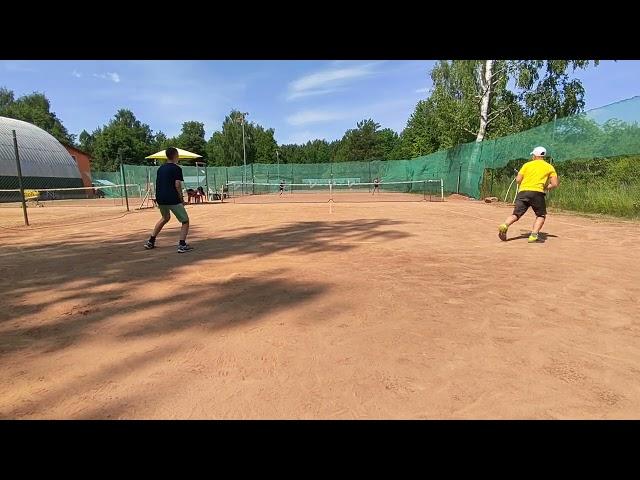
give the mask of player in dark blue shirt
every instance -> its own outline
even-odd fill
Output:
[[[181,168],[177,165],[178,157],[178,152],[176,148],[171,147],[166,150],[167,162],[158,169],[155,187],[156,189],[156,201],[160,210],[162,217],[155,226],[152,234],[149,239],[145,244],[145,249],[151,249],[155,248],[155,241],[157,236],[165,225],[169,222],[171,211],[182,224],[180,239],[178,247],[178,253],[183,253],[193,249],[186,243],[186,239],[189,229],[189,218],[185,208],[182,190],[182,183],[184,180]]]

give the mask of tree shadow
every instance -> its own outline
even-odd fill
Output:
[[[211,228],[195,225],[192,231],[196,250],[178,255],[175,250],[176,231],[168,231],[158,239],[158,248],[148,252],[142,247],[149,231],[132,232],[117,238],[97,231],[81,231],[70,237],[46,232],[29,244],[9,241],[0,254],[0,358],[9,361],[14,354],[49,355],[80,346],[101,337],[124,344],[163,336],[163,347],[131,356],[114,353],[115,359],[97,372],[65,380],[50,379],[35,395],[17,397],[0,412],[2,418],[39,415],[73,397],[91,396],[105,384],[143,368],[148,368],[181,348],[171,336],[192,329],[215,333],[228,329],[240,328],[272,318],[280,311],[289,311],[322,298],[333,286],[329,283],[297,279],[294,271],[266,266],[263,271],[250,270],[246,261],[276,255],[296,255],[304,258],[305,254],[347,252],[363,241],[391,242],[411,235],[396,228],[402,221],[357,219],[345,221],[302,221],[281,225],[265,230],[259,226],[211,235]],[[91,418],[129,412],[128,406],[149,392],[132,391],[110,403],[100,396],[101,406],[73,415]],[[216,274],[214,261],[239,259],[237,274],[223,278]],[[11,385],[14,381],[9,376],[19,374],[15,363],[3,370],[3,385]],[[306,318],[311,321],[323,321],[325,316],[310,314]],[[335,302],[329,308],[345,308]]]
[[[5,268],[0,283],[0,299],[5,308],[0,310],[0,357],[24,349],[49,353],[69,347],[98,330],[105,322],[125,311],[140,313],[149,311],[149,320],[126,326],[118,334],[122,339],[173,332],[197,326],[215,330],[262,319],[277,309],[287,309],[315,298],[327,291],[328,285],[295,280],[290,272],[271,269],[257,276],[252,274],[223,281],[208,273],[194,282],[186,277],[183,285],[177,278],[189,269],[196,275],[211,269],[210,260],[264,257],[276,254],[311,254],[321,252],[343,252],[354,248],[358,242],[377,240],[387,242],[408,237],[408,233],[392,228],[402,223],[398,221],[361,219],[335,222],[319,221],[289,223],[264,231],[259,230],[194,241],[195,251],[177,255],[170,232],[158,239],[158,248],[147,252],[142,246],[147,235],[134,233],[115,239],[100,239],[99,233],[82,232],[72,237],[26,246],[8,246],[0,257]],[[153,292],[166,285],[167,281],[179,283],[170,294],[135,299],[130,293],[147,287]],[[195,227],[194,236],[207,234],[204,228]],[[67,305],[62,312],[47,312],[61,305]],[[164,312],[161,318],[151,312],[158,308]],[[40,319],[35,317],[46,312],[48,318]],[[185,312],[184,305],[189,305],[189,311]]]
[[[146,367],[178,351],[179,347],[174,345],[156,348],[142,353],[134,354],[100,369],[94,374],[75,379],[53,389],[49,390],[38,396],[36,400],[32,398],[25,399],[18,405],[5,412],[0,411],[0,419],[9,419],[29,415],[40,414],[74,396],[80,396],[92,390],[98,389],[107,382],[114,382],[127,375],[133,370]],[[108,415],[100,415],[104,418]],[[97,418],[96,416],[90,418]]]

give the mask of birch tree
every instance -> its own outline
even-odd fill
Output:
[[[455,60],[438,62],[431,72],[433,85],[429,98],[418,105],[410,121],[413,124],[429,125],[429,132],[423,132],[424,140],[416,139],[416,132],[411,131],[411,145],[424,145],[435,150],[473,141],[480,142],[486,139],[507,135],[551,121],[555,116],[559,118],[581,112],[584,106],[584,88],[579,80],[571,76],[574,70],[586,68],[593,63],[597,66],[598,61],[575,60]],[[431,153],[426,151],[419,154]]]

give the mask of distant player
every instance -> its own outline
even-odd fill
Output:
[[[375,194],[377,190],[378,194],[379,193],[379,189],[380,183],[379,177],[376,177],[374,180],[373,190],[372,194]]]
[[[279,186],[279,194],[280,196],[283,195],[285,187],[285,183],[284,180],[281,180]]]
[[[523,165],[517,175],[516,182],[521,186],[516,198],[513,213],[499,228],[499,239],[507,241],[507,232],[510,225],[518,221],[527,211],[531,207],[536,216],[532,231],[528,239],[528,243],[534,243],[538,241],[538,235],[545,222],[546,214],[546,192],[558,187],[559,181],[555,168],[545,160],[546,152],[545,147],[536,147],[531,153],[533,159]]]
[[[158,168],[156,182],[156,200],[162,217],[155,226],[153,232],[148,241],[144,245],[146,249],[151,249],[155,248],[155,241],[158,234],[170,219],[170,213],[171,211],[182,225],[177,253],[183,253],[193,249],[186,242],[187,235],[189,230],[189,218],[184,206],[184,202],[182,184],[184,180],[181,168],[177,165],[178,157],[178,152],[176,148],[171,147],[166,150],[167,162]]]

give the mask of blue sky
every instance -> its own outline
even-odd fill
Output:
[[[428,74],[434,61],[124,61],[53,61],[0,61],[0,84],[14,91],[17,96],[35,91],[45,92],[52,104],[52,108],[71,133],[77,134],[84,129],[90,131],[108,122],[119,108],[129,108],[155,131],[161,130],[171,137],[179,133],[182,122],[191,120],[204,121],[207,139],[220,127],[225,116],[233,107],[250,113],[247,119],[275,129],[277,143],[300,143],[314,138],[338,139],[361,119],[372,118],[385,127],[401,131],[418,100],[427,96],[431,82]],[[586,108],[590,109],[640,94],[640,61],[604,61],[598,67],[576,73],[586,88]]]

